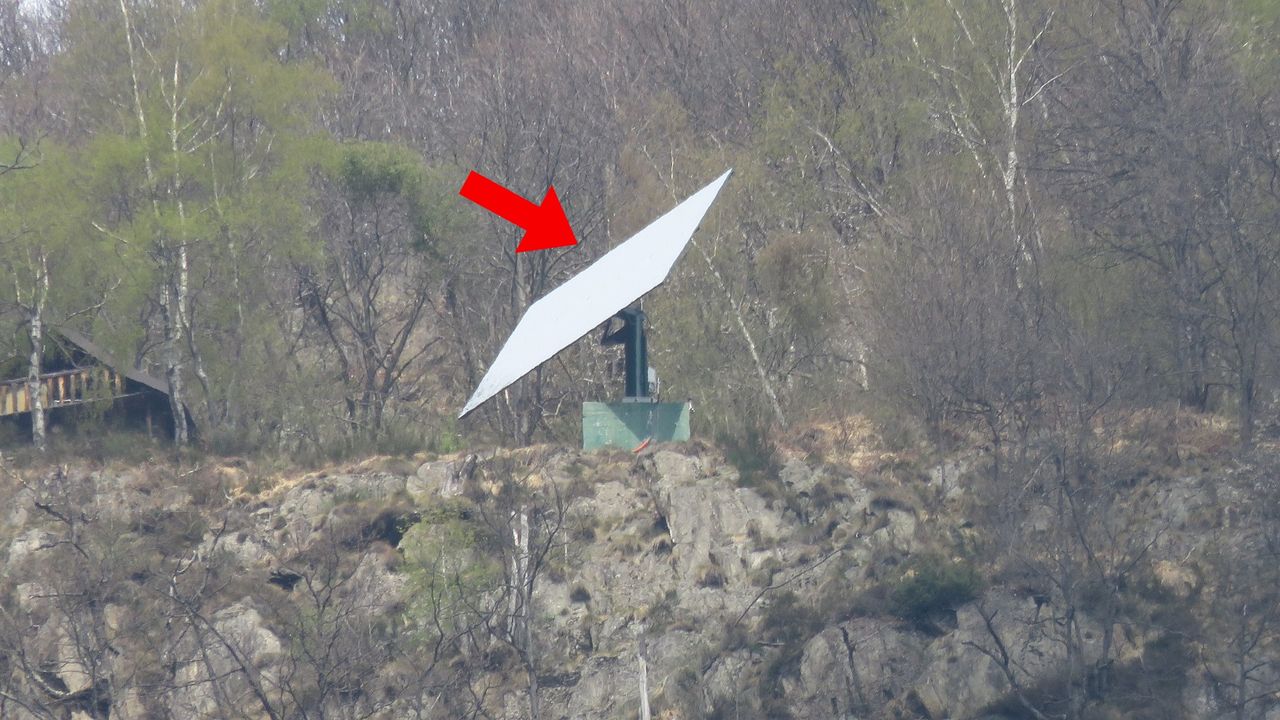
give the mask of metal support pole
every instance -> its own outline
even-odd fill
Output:
[[[622,344],[624,348],[625,398],[635,400],[649,400],[649,386],[647,352],[647,344],[644,327],[645,315],[643,311],[637,308],[626,308],[614,316],[622,320],[622,327],[611,332],[607,329],[602,341],[604,345]]]

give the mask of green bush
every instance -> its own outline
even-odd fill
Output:
[[[444,416],[429,435],[426,445],[429,451],[437,454],[444,455],[454,453],[463,449],[464,445],[462,437],[458,427],[456,419],[450,416]]]
[[[373,444],[373,450],[379,454],[398,456],[409,456],[421,450],[428,449],[429,442],[424,438],[420,429],[412,422],[400,419],[385,422],[382,431],[376,438]]]
[[[894,586],[890,595],[890,606],[893,613],[902,618],[915,621],[923,620],[939,612],[952,610],[976,598],[981,588],[981,579],[976,570],[968,563],[949,560],[938,556],[926,555],[907,563],[902,576]]]

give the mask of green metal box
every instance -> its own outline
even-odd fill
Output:
[[[640,402],[618,403],[584,402],[582,418],[583,450],[592,450],[604,447],[615,447],[634,449],[647,439],[651,438],[653,442],[679,442],[688,441],[690,437],[690,405],[686,403],[660,403]]]

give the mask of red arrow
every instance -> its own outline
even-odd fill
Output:
[[[541,205],[536,205],[478,173],[472,170],[460,189],[459,194],[527,231],[516,249],[517,253],[577,245],[577,241],[553,186],[549,187]]]

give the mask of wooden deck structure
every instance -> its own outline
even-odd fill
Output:
[[[106,402],[122,406],[125,414],[134,413],[144,420],[149,432],[154,414],[173,427],[166,383],[138,369],[123,369],[103,348],[81,333],[67,328],[50,332],[61,345],[61,364],[72,366],[53,369],[39,375],[39,391],[43,407],[48,411],[96,402]],[[0,381],[0,418],[30,413],[33,407],[33,399],[28,379],[24,377]],[[184,409],[185,420],[193,434],[196,427],[190,413]]]
[[[123,378],[113,370],[105,367],[91,368],[87,367],[42,374],[39,379],[42,403],[46,410],[100,400],[120,398],[135,393],[126,393]],[[33,399],[27,378],[0,382],[0,417],[32,411]]]

